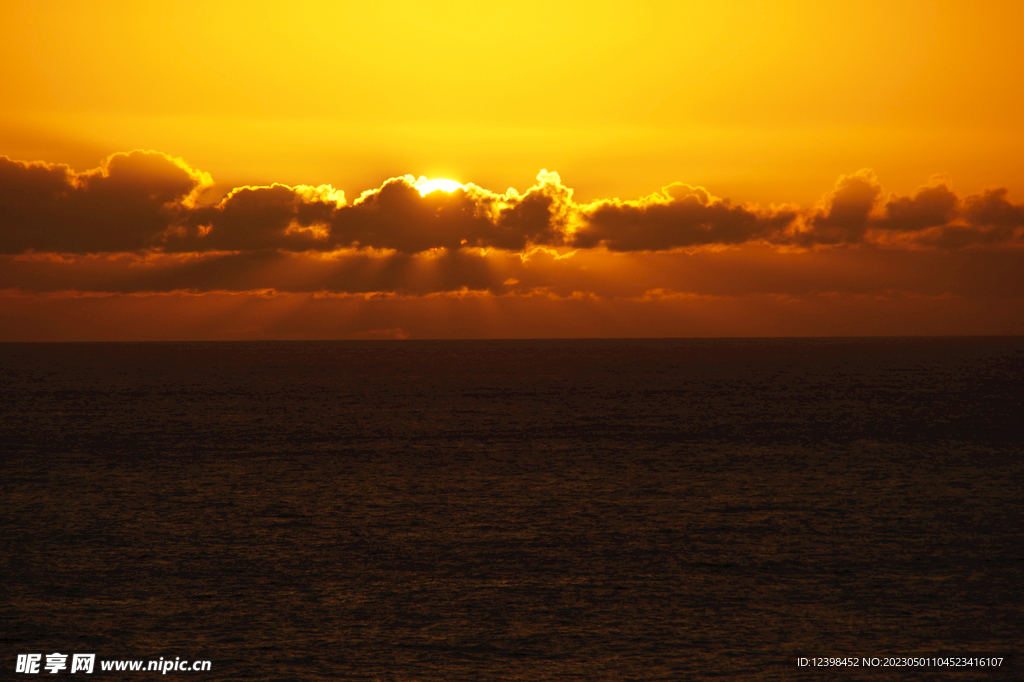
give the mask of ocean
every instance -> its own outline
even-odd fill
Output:
[[[108,679],[481,681],[630,680],[1024,680],[1024,338],[933,338],[0,344],[0,598],[3,678],[24,679],[70,675],[72,654],[94,654],[94,676]],[[209,670],[132,671],[102,668],[133,661],[209,661]],[[66,667],[22,673],[32,654],[45,666],[52,654],[68,655]]]

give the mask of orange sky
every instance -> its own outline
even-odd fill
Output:
[[[475,1],[422,3],[8,2],[1,5],[0,102],[0,329],[0,339],[316,338],[933,334],[1024,333],[1024,65],[1017,42],[1024,6],[1009,2],[928,2],[512,3]],[[465,189],[421,195],[414,185],[419,176],[456,179]]]

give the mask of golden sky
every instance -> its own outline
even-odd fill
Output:
[[[1018,51],[1024,4],[1013,2],[470,2],[279,3],[9,2],[0,5],[0,69],[0,302],[3,339],[805,335],[1024,333],[1024,63]],[[454,179],[465,188],[422,194],[419,177]]]

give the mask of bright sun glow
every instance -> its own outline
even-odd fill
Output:
[[[453,192],[464,187],[463,185],[455,181],[447,179],[428,179],[422,176],[413,184],[420,192],[424,196],[432,192],[439,190],[446,192]]]

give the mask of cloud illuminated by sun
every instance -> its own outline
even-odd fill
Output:
[[[422,176],[414,183],[414,187],[424,196],[435,191],[453,192],[459,189],[464,189],[463,185],[453,180],[440,178],[434,179],[430,179]]]

